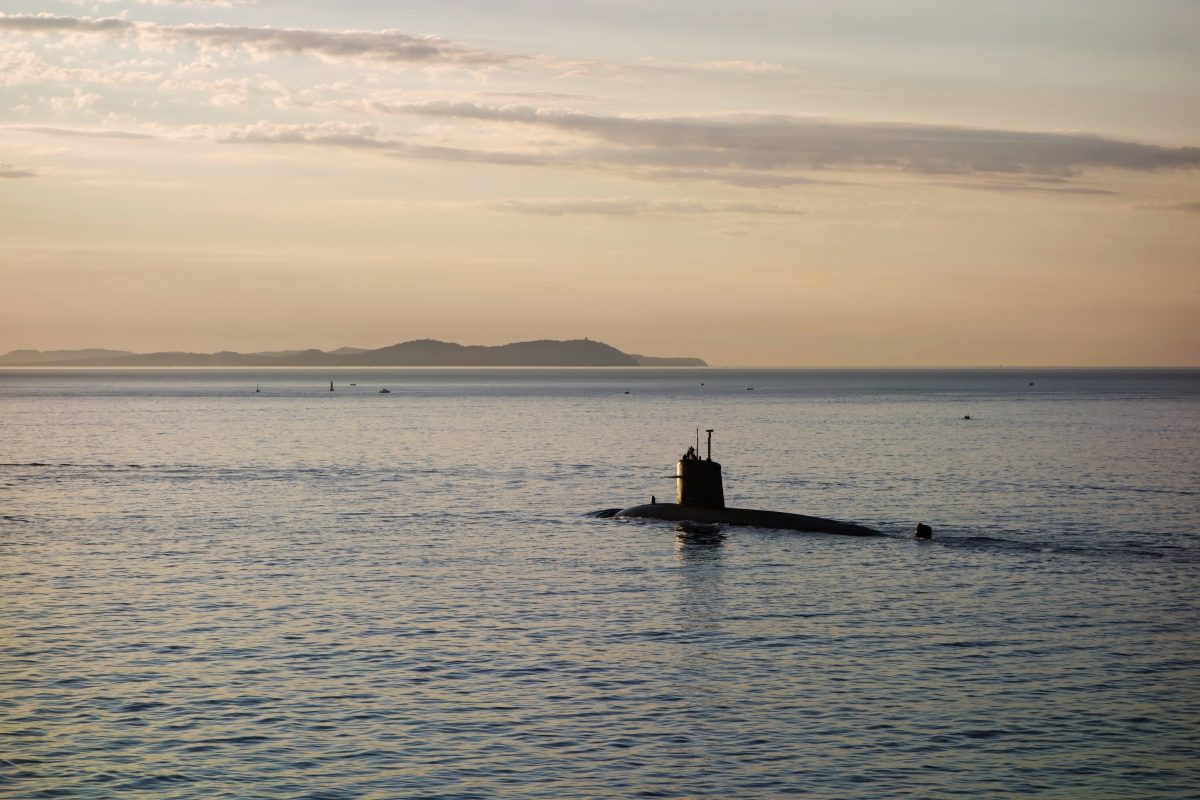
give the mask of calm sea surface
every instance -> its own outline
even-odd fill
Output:
[[[391,370],[0,370],[0,797],[199,798],[771,798],[789,796],[844,798],[1197,798],[1200,781],[1200,371],[871,371],[395,369]],[[835,517],[881,528],[890,538],[861,539],[745,528],[703,529],[589,517],[590,511],[673,497],[674,463],[700,428],[712,428],[729,504]],[[908,539],[917,521],[934,526],[933,542]]]

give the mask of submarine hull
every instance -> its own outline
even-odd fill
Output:
[[[823,518],[783,512],[749,509],[727,508],[715,508],[665,503],[636,505],[622,510],[613,515],[617,518],[635,518],[755,527],[856,536],[884,536],[881,532],[865,526]]]

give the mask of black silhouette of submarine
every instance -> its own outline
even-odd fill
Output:
[[[718,524],[858,536],[884,536],[882,532],[862,525],[806,515],[765,510],[732,508],[725,506],[720,464],[711,459],[713,429],[708,429],[708,445],[706,458],[701,459],[695,447],[690,447],[677,463],[677,494],[675,503],[652,503],[632,506],[610,514],[614,518],[651,519],[709,524]]]

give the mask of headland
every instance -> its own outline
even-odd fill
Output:
[[[405,366],[422,367],[573,367],[708,366],[702,359],[687,357],[657,357],[626,353],[608,344],[586,338],[571,340],[540,340],[511,343],[497,346],[466,345],[430,339],[413,340],[375,349],[345,347],[329,351],[314,349],[244,353],[224,351],[214,353],[172,352],[133,353],[128,351],[96,349],[72,350],[15,350],[0,357],[0,367],[401,367]]]

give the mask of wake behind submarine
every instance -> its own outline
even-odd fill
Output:
[[[711,459],[713,429],[708,429],[707,456],[702,460],[695,447],[690,446],[677,463],[676,486],[676,503],[663,503],[653,502],[621,509],[611,516],[618,518],[636,518],[756,527],[857,536],[884,536],[883,532],[861,525],[818,517],[766,510],[730,508],[725,505],[720,464]]]

